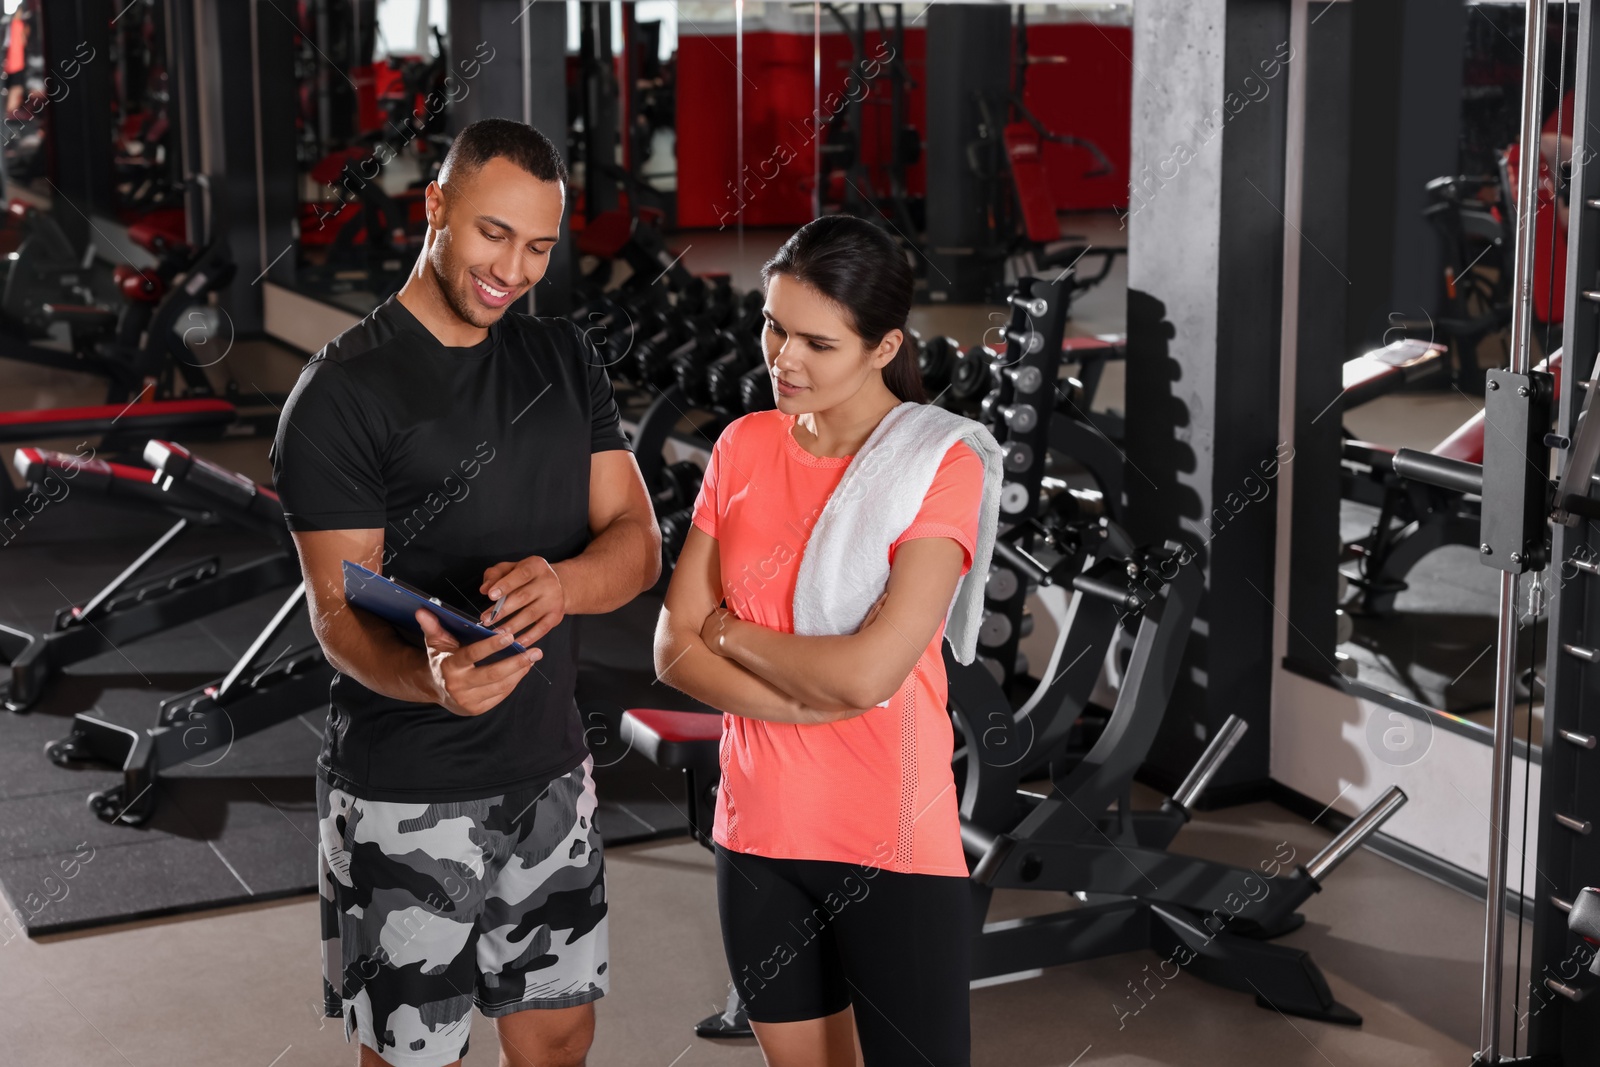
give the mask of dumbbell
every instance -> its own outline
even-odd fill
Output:
[[[925,345],[924,341],[919,331],[914,328],[908,327],[903,330],[902,350],[908,350],[919,365]]]
[[[1011,431],[1018,434],[1026,434],[1032,432],[1039,424],[1038,408],[1028,403],[1006,403],[1000,391],[991,391],[983,400],[980,409],[980,419],[993,427],[1003,423]]]
[[[999,648],[1010,640],[1015,632],[1019,638],[1026,637],[1032,633],[1034,625],[1032,613],[1025,611],[1021,614],[1019,623],[1014,627],[1008,614],[1002,611],[985,610],[978,636],[979,644],[989,648]]]
[[[670,573],[682,551],[692,524],[692,509],[687,507],[658,518],[658,526],[661,534],[664,568],[664,572]]]
[[[692,277],[676,295],[675,306],[681,314],[697,314],[704,310],[709,299],[711,286],[705,277],[697,275]]]
[[[765,298],[761,290],[748,290],[735,300],[732,317],[727,326],[728,330],[743,344],[747,337],[759,349],[765,319],[763,311]]]
[[[932,393],[939,393],[949,384],[953,365],[960,353],[959,345],[953,338],[941,335],[929,339],[922,347],[919,357],[919,368],[925,387]]]
[[[1044,335],[1038,331],[1030,329],[1013,330],[1006,330],[1005,336],[1010,346],[1016,346],[1017,356],[1036,354],[1044,349]]]
[[[714,280],[708,299],[705,313],[720,328],[726,328],[734,322],[738,308],[737,300],[727,275],[717,275]]]
[[[698,493],[704,474],[703,468],[690,460],[680,460],[664,466],[660,473],[660,484],[652,494],[654,509],[658,516],[691,507]]]
[[[1041,479],[1040,495],[1042,510],[1045,514],[1067,523],[1096,522],[1106,514],[1104,497],[1099,491],[1070,489],[1062,479],[1046,477]]]
[[[736,348],[730,335],[723,331],[709,332],[701,331],[685,341],[667,357],[674,370],[674,377],[687,402],[696,407],[705,408],[710,405],[707,378],[707,371],[710,364]]]
[[[674,380],[677,374],[675,362],[701,345],[709,345],[718,328],[709,314],[679,315],[676,306],[662,328],[636,345],[633,359],[637,380],[663,387]]]
[[[989,369],[998,357],[994,350],[981,344],[968,349],[953,361],[950,374],[950,393],[957,399],[965,401],[976,400],[989,392],[992,385]]]
[[[738,382],[741,408],[746,412],[752,412],[775,409],[776,401],[770,370],[763,361],[760,365],[753,367],[740,376]]]
[[[1035,365],[1018,365],[1004,368],[1003,373],[1011,385],[1014,395],[1021,397],[1029,397],[1041,389],[1044,383],[1044,373]]]
[[[631,307],[602,295],[589,303],[576,319],[581,331],[594,347],[597,356],[607,368],[615,368],[632,348],[639,331],[654,324],[642,306]]]
[[[1044,298],[1027,296],[1019,292],[1014,292],[1007,295],[1006,300],[1012,306],[1021,310],[1027,315],[1033,318],[1042,318],[1048,313],[1049,307],[1048,303]]]
[[[735,301],[728,274],[696,275],[680,296],[677,306],[679,310],[693,316],[703,317],[717,327],[725,326],[734,315]]]
[[[704,377],[706,395],[712,407],[721,410],[743,409],[740,380],[751,368],[759,364],[765,373],[765,366],[753,337],[741,337],[735,333],[725,333],[730,349],[706,365]]]
[[[1002,485],[1000,499],[1000,508],[1005,515],[1013,517],[1019,516],[1026,512],[1030,503],[1030,498],[1027,488],[1021,483],[1013,481],[1005,481]]]
[[[657,386],[665,386],[673,380],[674,370],[667,356],[682,343],[689,330],[689,325],[680,319],[670,318],[660,329],[636,343],[631,356],[631,376],[640,383]]]
[[[1034,449],[1026,443],[1018,441],[1006,441],[1000,445],[1003,466],[1006,471],[1019,474],[1027,471],[1032,467],[1034,459]]]

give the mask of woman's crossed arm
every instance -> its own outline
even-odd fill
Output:
[[[960,579],[966,550],[952,538],[930,537],[908,540],[897,550],[886,590],[856,634],[809,637],[785,633],[742,620],[718,606],[722,599],[716,541],[697,529],[692,530],[674,575],[656,640],[656,665],[662,679],[712,705],[737,714],[783,722],[826,722],[852,717],[890,698],[901,686],[945,618]]]
[[[701,636],[702,627],[723,599],[718,542],[697,527],[692,527],[673,571],[654,638],[654,661],[658,679],[719,710],[773,722],[811,724],[837,721],[859,715],[867,708],[841,704],[811,705],[733,661],[710,650]]]

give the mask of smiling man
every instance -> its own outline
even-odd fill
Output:
[[[559,232],[567,173],[554,145],[528,125],[490,118],[464,128],[426,192],[427,235],[423,251],[402,290],[312,358],[283,411],[272,452],[276,485],[300,556],[314,629],[336,673],[318,771],[325,1010],[359,1036],[361,1065],[445,1067],[464,1056],[472,1008],[497,1021],[504,1065],[583,1065],[595,1029],[593,1003],[609,989],[606,894],[592,770],[575,701],[576,645],[571,616],[612,611],[656,583],[661,539],[604,370],[574,323],[509,312],[543,275]],[[426,612],[417,613],[427,637],[420,647],[343,600],[343,560],[357,561],[494,621],[496,636],[460,648]],[[530,651],[477,666],[514,637]]]

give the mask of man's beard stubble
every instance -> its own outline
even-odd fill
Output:
[[[440,240],[436,245],[435,252],[427,257],[428,267],[432,271],[442,298],[447,306],[458,318],[478,328],[487,328],[503,317],[503,311],[498,315],[490,314],[486,321],[480,321],[475,313],[485,313],[485,309],[473,307],[470,296],[456,280],[463,273],[456,269],[453,257],[449,254],[448,241]],[[465,284],[469,286],[473,283],[469,280]]]

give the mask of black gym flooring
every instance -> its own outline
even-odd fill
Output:
[[[121,772],[98,766],[62,768],[45,757],[45,745],[68,734],[73,713],[84,712],[133,728],[155,727],[159,701],[221,677],[247,647],[291,590],[282,589],[183,626],[133,642],[69,668],[27,714],[0,712],[0,882],[29,936],[316,891],[316,823],[313,773],[326,707],[311,707],[277,725],[161,774],[155,813],[141,826],[101,821],[85,803],[89,794],[118,784]],[[47,506],[0,551],[0,620],[46,630],[56,609],[86,600],[171,524],[166,518],[71,496]],[[617,709],[628,706],[697,707],[690,699],[655,680],[649,653],[660,599],[646,594],[613,614],[581,619],[579,694]],[[602,803],[597,819],[608,845],[685,832],[681,778],[619,748],[612,710],[586,721]],[[219,555],[225,567],[264,555],[271,546],[238,530],[188,529],[151,567],[152,574],[194,558]],[[298,649],[313,639],[303,615],[259,660],[265,663],[291,643]],[[63,877],[85,865],[96,868],[94,878]]]

